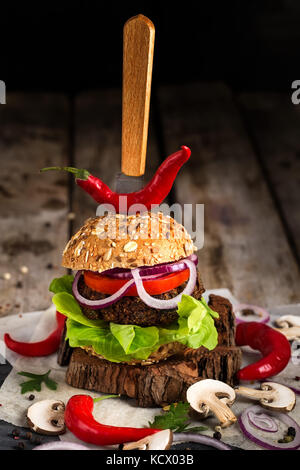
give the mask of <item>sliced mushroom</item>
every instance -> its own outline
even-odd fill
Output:
[[[277,319],[276,319],[275,323],[276,323],[278,327],[283,328],[287,328],[296,326],[300,327],[300,316],[292,315],[284,315]]]
[[[298,340],[300,339],[300,317],[295,315],[285,315],[278,318],[275,322],[279,328],[273,328],[277,331],[281,332],[289,341]]]
[[[142,450],[166,450],[170,448],[173,440],[173,432],[169,429],[164,430],[148,436],[138,441],[124,444],[122,450],[131,450],[135,449]]]
[[[229,407],[234,401],[236,396],[234,389],[225,383],[217,380],[208,379],[202,380],[190,386],[187,391],[187,400],[193,409],[202,415],[206,416],[210,410],[218,419],[222,428],[227,427],[236,422],[237,418]]]
[[[66,429],[65,426],[64,417],[65,405],[62,401],[47,399],[35,403],[28,408],[27,413],[27,422],[29,427],[36,432],[40,434],[47,435],[59,435],[64,433]]]
[[[261,388],[260,390],[244,387],[242,386],[235,389],[236,393],[251,399],[258,400],[263,407],[273,410],[284,411],[290,411],[294,408],[296,401],[296,397],[294,392],[289,388],[281,384],[273,382],[265,382],[261,384]]]

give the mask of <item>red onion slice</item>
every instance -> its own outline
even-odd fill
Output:
[[[143,280],[140,275],[140,271],[139,268],[133,269],[132,272],[133,278],[134,278],[137,290],[139,296],[144,303],[152,308],[159,309],[175,309],[180,301],[183,294],[190,295],[193,293],[196,284],[197,276],[197,272],[196,267],[193,261],[186,259],[182,262],[188,267],[190,271],[190,275],[189,280],[184,290],[179,294],[175,297],[171,299],[165,300],[158,299],[153,297],[147,293],[143,285]]]
[[[221,450],[232,450],[227,444],[223,443],[223,442],[211,437],[199,434],[191,433],[174,433],[173,436],[173,443],[178,442],[193,442],[209,446]]]
[[[263,412],[259,414],[255,414],[254,412],[250,410],[247,415],[250,423],[257,428],[263,431],[270,432],[277,432],[278,430],[278,426],[276,422],[269,416],[267,415]]]
[[[267,431],[263,431],[252,425],[252,424],[249,420],[249,411],[256,415],[260,415],[263,411],[260,406],[252,406],[244,411],[239,418],[239,424],[242,431],[247,438],[256,444],[264,448],[271,450],[297,450],[300,446],[300,427],[290,416],[284,413],[274,412],[268,410],[264,410],[264,414],[265,414],[272,418],[276,418],[280,422],[284,424],[286,428],[292,427],[295,429],[296,433],[293,441],[285,443],[279,443],[278,440],[283,438],[283,431],[277,432],[278,433]]]
[[[270,319],[270,315],[268,311],[261,307],[255,305],[247,304],[238,304],[233,306],[233,311],[235,315],[236,324],[247,322],[255,321],[261,323],[267,323]],[[253,314],[246,314],[248,315],[243,314],[243,310],[253,311]]]
[[[171,263],[166,263],[153,266],[145,267],[140,267],[140,277],[153,276],[162,276],[176,272],[183,271],[186,267],[184,263],[185,259],[188,260],[193,261],[196,266],[198,263],[198,258],[196,254],[193,254],[188,257],[184,259]],[[132,270],[130,269],[115,268],[103,272],[100,274],[114,278],[121,279],[132,279]]]
[[[134,278],[130,280],[116,292],[110,296],[105,298],[101,300],[91,300],[87,299],[80,294],[78,290],[78,283],[79,279],[82,274],[82,271],[78,271],[74,279],[72,287],[73,294],[75,298],[79,304],[85,307],[91,308],[95,310],[107,307],[111,305],[121,299],[131,287],[135,283]]]

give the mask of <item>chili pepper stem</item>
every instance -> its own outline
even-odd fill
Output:
[[[93,398],[93,402],[96,403],[105,399],[114,398],[118,398],[121,396],[119,395],[106,395],[101,397],[95,398]]]
[[[87,170],[83,169],[78,169],[74,167],[47,167],[40,169],[40,172],[51,171],[66,171],[70,173],[74,174],[76,179],[85,180],[87,180],[90,175],[90,174]]]

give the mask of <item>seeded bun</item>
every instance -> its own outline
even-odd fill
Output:
[[[109,269],[118,268],[133,268],[141,266],[151,266],[162,263],[173,262],[191,255],[195,249],[192,240],[184,227],[169,216],[165,216],[161,213],[154,213],[148,212],[140,215],[132,215],[112,214],[88,219],[80,230],[69,241],[63,253],[62,266],[75,270],[90,270],[96,272],[102,272]]]

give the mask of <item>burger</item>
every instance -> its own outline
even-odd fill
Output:
[[[88,219],[84,225],[69,241],[63,253],[62,265],[76,273],[52,280],[50,290],[54,293],[53,301],[58,311],[67,317],[64,342],[68,342],[73,351],[73,355],[84,371],[85,381],[77,381],[76,386],[111,393],[120,393],[112,379],[108,381],[106,373],[109,368],[112,375],[121,371],[134,382],[137,376],[132,372],[141,371],[148,375],[171,363],[173,359],[182,362],[185,350],[204,348],[209,351],[214,349],[219,341],[214,321],[219,315],[207,305],[203,297],[204,290],[200,275],[194,244],[186,229],[174,219],[159,212],[146,212],[129,215],[110,213],[103,216]],[[73,385],[74,366],[70,373],[70,365],[66,381]],[[123,384],[123,393],[132,396],[129,390]],[[95,367],[98,371],[95,380]]]

